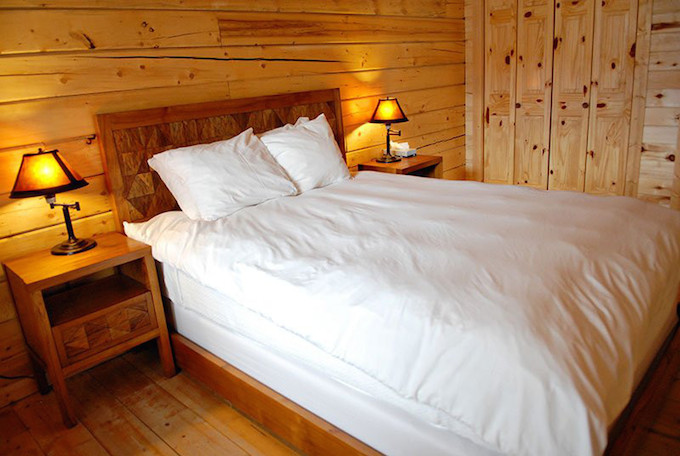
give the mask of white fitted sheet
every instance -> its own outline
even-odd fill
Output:
[[[523,188],[360,172],[356,179],[250,208],[214,222],[195,222],[179,214],[163,214],[142,225],[125,225],[128,235],[152,244],[155,258],[177,267],[195,279],[366,374],[398,395],[395,405],[436,426],[442,426],[477,443],[508,454],[599,454],[606,444],[607,429],[629,400],[635,377],[661,327],[655,322],[674,317],[673,301],[680,277],[680,214],[629,198],[605,198],[566,192],[544,192]],[[218,304],[203,312],[222,325],[228,316]]]
[[[169,300],[177,332],[250,376],[377,450],[387,455],[400,456],[426,455],[431,456],[498,456],[497,452],[481,447],[463,437],[432,425],[392,404],[399,399],[394,393],[360,371],[340,362],[306,341],[278,327],[267,320],[241,306],[233,305],[228,298],[196,281],[171,266],[160,264],[164,294]],[[223,318],[218,325],[214,319],[204,316],[204,312],[216,303],[222,304]],[[354,387],[344,382],[351,377]]]

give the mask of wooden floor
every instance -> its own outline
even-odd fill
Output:
[[[235,410],[227,403],[183,373],[169,379],[163,377],[154,344],[124,355],[69,379],[68,384],[80,423],[70,430],[63,426],[54,394],[42,396],[37,393],[13,405],[0,409],[0,455],[115,455],[128,456],[140,454],[157,455],[293,455],[297,453]]]
[[[68,382],[80,422],[74,429],[67,429],[62,425],[54,394],[43,396],[35,394],[13,405],[0,409],[0,455],[131,455],[142,454],[183,455],[295,455],[295,451],[229,406],[226,402],[183,373],[169,379],[162,376],[154,345],[149,345],[71,378]],[[663,456],[680,455],[680,366],[673,366],[673,382],[665,395],[667,399],[659,413],[644,418],[642,437],[633,448],[627,448],[626,455]]]
[[[666,399],[659,411],[651,416],[644,417],[641,435],[634,447],[626,449],[625,456],[675,456],[680,455],[680,365],[676,364],[674,370],[674,378],[665,395]]]
[[[626,449],[625,456],[673,456],[680,455],[680,365],[677,361],[678,357],[676,353],[673,367],[674,378],[665,394],[665,400],[659,411],[648,416],[643,416],[641,427],[643,431],[633,447]],[[676,336],[680,338],[680,330]]]

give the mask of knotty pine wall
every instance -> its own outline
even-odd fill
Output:
[[[82,210],[73,214],[76,233],[82,237],[114,229],[95,132],[94,117],[97,113],[339,87],[342,95],[349,167],[377,155],[384,143],[384,126],[367,124],[379,96],[396,95],[411,121],[400,125],[404,139],[424,153],[443,156],[446,178],[464,177],[464,45],[463,0],[115,0],[4,0],[0,6],[0,193],[0,260],[56,244],[65,234],[60,210],[50,210],[43,198],[12,200],[7,199],[23,153],[42,147],[57,147],[91,185],[57,197],[62,200],[81,202]],[[30,374],[27,354],[5,277],[0,272],[0,376],[20,376]],[[0,380],[0,406],[35,391],[32,379]]]
[[[680,114],[680,0],[653,0],[652,5],[651,32],[646,101],[638,193],[640,198],[666,205],[670,205],[673,185],[680,186],[680,162],[678,118]],[[680,188],[673,199],[673,207],[680,209]]]

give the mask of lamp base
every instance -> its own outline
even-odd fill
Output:
[[[401,161],[401,158],[390,154],[391,155],[389,155],[385,153],[381,156],[382,157],[376,158],[376,162],[381,163],[390,163],[397,162]]]
[[[52,255],[70,255],[78,253],[89,250],[93,248],[97,245],[96,241],[92,239],[76,239],[74,240],[68,240],[57,245],[52,248],[51,251]]]

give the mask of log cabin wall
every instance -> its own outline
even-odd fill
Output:
[[[680,3],[676,0],[634,0],[561,2],[557,0],[467,0],[466,5],[466,135],[466,156],[467,176],[471,179],[561,189],[634,196],[680,209],[680,166],[675,158],[678,152],[678,116],[680,112]],[[553,103],[551,128],[540,128],[551,108],[542,106],[551,96]],[[552,68],[552,74],[544,75],[538,70],[526,80],[526,68]],[[550,166],[540,152],[549,143]],[[526,144],[534,144],[534,159]],[[528,100],[521,95],[532,87]],[[546,38],[552,38],[554,32],[555,42],[548,44]],[[578,51],[579,44],[585,44],[583,52]],[[490,107],[491,116],[487,117],[486,107]],[[571,28],[564,27],[568,20]]]
[[[680,133],[678,126],[678,116],[680,116],[680,0],[653,0],[651,10],[648,71],[641,159],[638,192],[640,198],[666,205],[671,204],[672,185],[680,186],[680,152],[678,148],[678,137]],[[673,199],[673,207],[680,209],[680,193],[676,189],[676,195]]]
[[[57,196],[62,201],[80,201],[83,210],[73,213],[75,234],[84,237],[114,229],[95,129],[94,114],[230,98],[237,98],[339,87],[342,95],[348,162],[350,167],[379,154],[385,138],[383,125],[367,124],[379,96],[397,96],[410,121],[400,125],[404,139],[425,153],[443,156],[446,178],[464,177],[464,43],[463,0],[284,0],[162,0],[5,0],[0,7],[0,173],[0,260],[56,244],[65,235],[61,211],[51,210],[42,198],[8,200],[22,154],[42,147],[59,148],[65,157],[91,184],[80,190]],[[30,375],[29,361],[3,270],[0,274],[0,375],[18,377]],[[0,379],[0,406],[35,391],[32,378]]]

